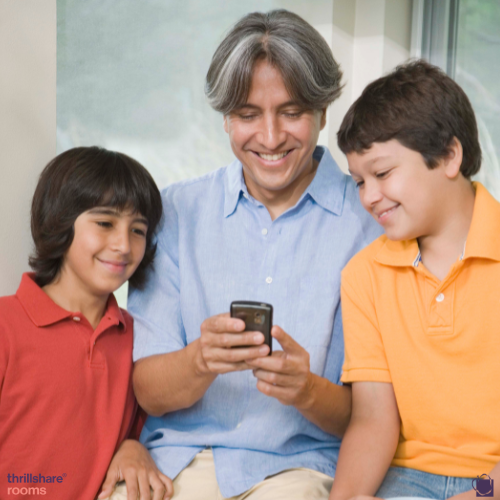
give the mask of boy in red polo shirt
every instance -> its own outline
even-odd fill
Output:
[[[155,253],[153,236],[162,214],[161,196],[152,178],[140,164],[123,154],[93,147],[71,149],[50,162],[42,173],[33,199],[31,224],[35,250],[29,262],[35,273],[24,273],[16,295],[0,299],[0,498],[46,498],[63,500],[104,498],[110,496],[117,481],[126,480],[129,500],[150,499],[158,500],[172,496],[171,480],[159,472],[146,449],[131,437],[137,433],[136,405],[131,382],[133,330],[132,317],[118,307],[112,292],[129,279],[136,286],[141,286]]]
[[[340,149],[345,153],[364,208],[383,226],[385,234],[354,256],[342,273],[342,308],[346,354],[341,381],[352,384],[352,416],[343,440],[330,500],[345,500],[358,495],[375,495],[380,498],[419,497],[434,499],[474,500],[477,496],[499,497],[500,469],[500,306],[500,205],[480,183],[470,182],[481,166],[481,153],[474,111],[464,91],[442,70],[423,61],[414,61],[371,83],[349,110],[338,133]]]

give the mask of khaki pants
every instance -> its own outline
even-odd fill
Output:
[[[216,479],[212,450],[206,449],[195,456],[193,460],[176,478],[173,483],[174,493],[172,500],[312,500],[327,499],[333,483],[333,478],[322,473],[304,468],[291,469],[267,478],[240,495],[226,499],[221,495]],[[127,500],[125,483],[120,483],[111,496],[109,500]]]

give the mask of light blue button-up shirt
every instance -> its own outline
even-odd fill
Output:
[[[340,272],[354,254],[381,234],[381,229],[361,207],[354,182],[341,171],[326,148],[317,147],[314,154],[319,163],[316,175],[295,206],[273,221],[265,207],[248,194],[239,160],[200,178],[171,185],[163,191],[164,221],[159,237],[154,267],[144,291],[133,290],[129,299],[129,310],[135,318],[134,359],[178,350],[200,337],[200,325],[208,317],[229,311],[231,300],[247,300],[271,303],[274,308],[274,323],[280,326],[309,352],[311,371],[335,383],[339,382],[343,360],[343,341],[340,305]],[[302,416],[299,411],[259,392],[251,370],[218,375],[202,398],[190,408],[147,419],[141,438],[162,471],[173,479],[204,447],[212,447],[219,487],[225,498],[238,495],[266,477],[290,468],[305,467],[334,476],[340,440],[325,432]],[[273,339],[273,350],[282,349]]]

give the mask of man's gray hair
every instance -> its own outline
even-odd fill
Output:
[[[245,104],[250,90],[253,67],[258,60],[266,60],[281,72],[285,85],[292,99],[305,108],[317,110],[324,109],[340,95],[342,88],[341,82],[342,74],[338,63],[334,60],[331,50],[319,32],[299,16],[286,10],[272,10],[266,14],[257,12],[246,15],[234,26],[216,50],[206,77],[205,91],[211,106],[225,115]]]

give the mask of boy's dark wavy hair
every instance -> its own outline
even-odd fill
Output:
[[[430,64],[423,60],[413,60],[406,64],[399,66],[391,73],[374,81],[365,88],[361,96],[352,105],[345,116],[337,134],[339,147],[345,155],[354,151],[359,154],[367,150],[375,143],[383,143],[395,138],[404,146],[420,153],[423,157],[428,168],[435,168],[441,159],[447,156],[455,136],[460,142],[463,149],[463,158],[460,170],[463,176],[468,179],[479,171],[482,158],[475,115],[471,103],[462,88],[439,68]]]
[[[29,259],[29,264],[35,272],[35,281],[41,287],[51,283],[59,274],[64,257],[74,238],[74,223],[78,216],[88,210],[98,206],[112,207],[119,210],[128,209],[139,213],[147,219],[148,225],[144,258],[129,281],[134,287],[141,288],[145,282],[147,269],[152,264],[156,249],[154,238],[155,232],[162,217],[162,201],[160,193],[152,177],[140,163],[124,154],[93,146],[73,148],[59,155],[49,162],[41,174],[32,202],[31,215],[31,230],[35,248]]]

